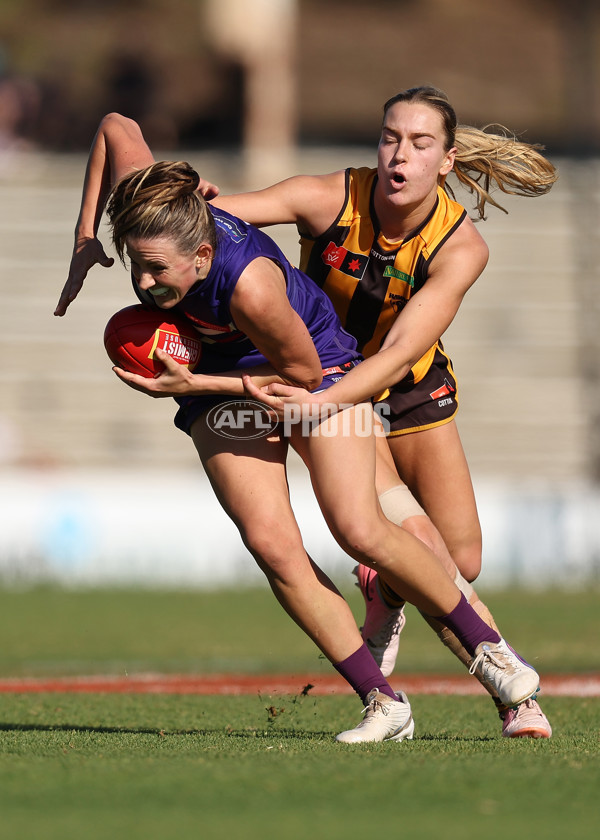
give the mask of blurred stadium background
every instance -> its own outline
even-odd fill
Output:
[[[483,586],[593,586],[600,576],[600,292],[598,288],[600,165],[600,9],[595,0],[370,0],[45,0],[0,0],[0,512],[0,581],[205,586],[261,580],[212,494],[189,441],[173,428],[171,401],[149,401],[116,382],[101,342],[104,325],[114,311],[134,301],[123,269],[95,270],[64,320],[52,316],[68,267],[87,151],[100,116],[113,109],[138,119],[158,156],[187,158],[225,192],[254,187],[300,172],[315,173],[374,162],[383,101],[402,88],[429,82],[447,91],[463,123],[503,123],[530,142],[541,142],[560,171],[560,181],[546,198],[507,200],[508,216],[492,208],[481,230],[491,249],[490,265],[468,297],[445,339],[461,384],[459,425],[475,482],[484,532]],[[351,567],[327,533],[302,468],[292,458],[290,471],[293,501],[311,554],[343,583]],[[271,231],[293,261],[298,253],[295,231],[277,227]]]

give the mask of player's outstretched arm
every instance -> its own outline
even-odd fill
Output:
[[[106,200],[114,184],[128,172],[151,164],[154,159],[137,123],[116,113],[110,113],[103,118],[93,141],[88,160],[84,182],[80,210],[75,229],[75,241],[67,280],[61,294],[54,314],[61,317],[79,293],[89,270],[97,264],[110,268],[115,260],[107,256],[97,234]]]

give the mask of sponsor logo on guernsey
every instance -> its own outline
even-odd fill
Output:
[[[162,329],[157,329],[155,333],[155,338],[150,352],[148,358],[152,359],[157,348],[164,351],[179,363],[193,368],[198,363],[201,353],[201,344],[200,340],[187,336],[183,336],[178,333]]]
[[[370,256],[375,258],[381,261],[393,261],[397,258],[395,253],[387,254],[383,254],[373,248],[370,252]]]
[[[341,246],[337,246],[331,241],[322,253],[321,258],[325,265],[336,269],[342,273],[360,280],[364,275],[369,259],[366,255],[353,253]]]
[[[396,314],[400,312],[404,307],[408,301],[408,299],[400,295],[389,293],[389,301],[392,309]]]
[[[403,272],[397,269],[392,266],[386,266],[383,273],[383,277],[393,277],[402,281],[410,285],[412,289],[414,286],[414,277]]]
[[[223,217],[218,215],[214,215],[214,221],[216,226],[220,228],[237,244],[244,240],[248,234],[246,232],[236,224],[235,220]]]

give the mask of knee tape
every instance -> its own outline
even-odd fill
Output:
[[[379,502],[383,512],[386,517],[397,525],[402,525],[403,521],[411,516],[422,515],[426,515],[423,509],[414,498],[407,486],[402,484],[392,488],[379,495]]]
[[[419,515],[427,515],[424,510],[413,497],[408,487],[402,484],[394,487],[379,495],[379,502],[385,516],[397,525],[401,525],[408,517]],[[457,567],[454,579],[455,584],[465,596],[466,600],[470,601],[474,591],[472,586],[461,574]]]
[[[454,577],[454,581],[456,585],[459,589],[464,595],[467,601],[470,602],[471,597],[475,591],[472,586],[461,574],[457,567],[456,569],[456,573]]]

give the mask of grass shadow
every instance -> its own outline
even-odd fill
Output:
[[[199,729],[170,729],[150,727],[95,726],[76,724],[32,724],[4,722],[0,724],[0,732],[70,732],[102,734],[118,734],[170,736],[186,735],[197,736],[213,736],[218,733],[232,738],[249,739],[266,739],[277,738],[290,740],[331,738],[333,733],[324,731],[316,732],[309,732],[305,730],[248,728],[239,730],[220,727]]]

